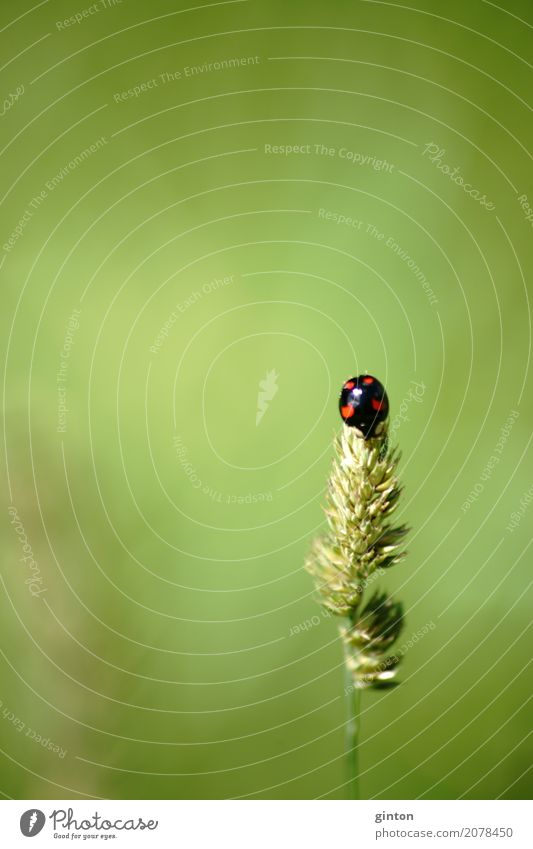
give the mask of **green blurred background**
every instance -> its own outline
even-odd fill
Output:
[[[324,522],[321,506],[339,420],[336,400],[343,379],[366,370],[387,385],[405,486],[401,517],[411,525],[409,557],[385,582],[408,610],[401,687],[363,696],[361,765],[364,798],[525,798],[531,793],[528,700],[531,461],[530,286],[533,189],[531,159],[532,11],[530,0],[499,3],[420,0],[416,7],[356,0],[298,3],[245,0],[195,5],[166,2],[4,2],[0,30],[4,42],[1,235],[4,448],[2,499],[0,791],[13,798],[343,798],[343,660],[334,622],[321,616],[303,562],[311,539]],[[271,396],[257,424],[261,391]]]

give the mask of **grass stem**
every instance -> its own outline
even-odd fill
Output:
[[[345,694],[347,710],[347,719],[345,729],[345,757],[347,777],[347,787],[348,799],[360,799],[359,778],[359,742],[360,720],[360,704],[361,690],[354,685],[352,674],[345,664]]]

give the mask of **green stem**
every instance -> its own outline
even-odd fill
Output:
[[[353,676],[349,669],[345,665],[345,689],[347,708],[347,716],[345,740],[345,751],[347,776],[348,798],[353,799],[359,799],[359,754],[358,750],[359,742],[360,719],[359,715],[360,707],[360,689],[354,685]]]

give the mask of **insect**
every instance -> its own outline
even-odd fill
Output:
[[[342,386],[339,401],[339,408],[341,416],[346,425],[357,428],[363,435],[365,439],[372,437],[380,430],[379,426],[387,417],[389,410],[388,398],[383,384],[372,375],[365,374],[348,379]]]

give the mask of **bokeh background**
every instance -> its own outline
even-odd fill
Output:
[[[403,519],[410,524],[409,557],[384,583],[407,609],[401,687],[363,696],[361,767],[364,798],[526,798],[531,792],[529,725],[531,462],[530,284],[532,268],[532,8],[529,0],[418,0],[414,5],[360,0],[296,3],[249,0],[213,3],[4,1],[0,10],[3,65],[1,240],[3,392],[0,789],[5,798],[343,798],[343,660],[333,620],[322,617],[303,563],[311,538],[323,525],[322,501],[339,420],[336,401],[342,380],[365,370],[377,375],[389,389],[393,435],[402,447]]]

